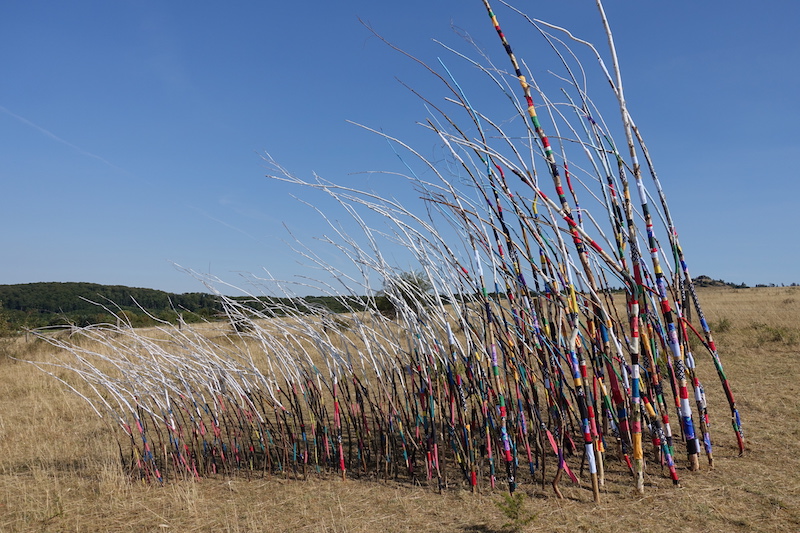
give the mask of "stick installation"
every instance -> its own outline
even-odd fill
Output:
[[[169,325],[134,331],[124,321],[79,329],[79,339],[41,332],[64,355],[53,365],[38,364],[83,397],[116,430],[122,459],[134,477],[158,483],[207,476],[331,476],[405,480],[444,490],[455,486],[481,492],[498,486],[513,492],[521,484],[550,485],[559,497],[561,481],[581,484],[598,501],[610,475],[644,492],[646,476],[664,476],[679,484],[679,471],[714,464],[706,392],[697,372],[719,379],[740,454],[745,446],[736,404],[691,277],[665,195],[641,135],[627,108],[614,42],[600,0],[596,3],[609,50],[604,53],[563,29],[527,15],[503,2],[503,12],[541,41],[529,60],[558,69],[537,80],[531,72],[546,72],[523,59],[488,0],[481,0],[488,16],[483,37],[494,49],[471,48],[472,55],[441,45],[454,64],[432,68],[410,56],[447,94],[441,99],[419,96],[431,115],[422,125],[440,150],[431,158],[400,140],[374,130],[393,147],[408,172],[387,174],[393,189],[387,193],[316,179],[302,180],[273,162],[273,179],[294,184],[327,231],[316,248],[298,243],[291,248],[321,275],[286,281],[252,278],[247,298],[224,296],[218,280],[203,279],[224,305],[227,324]],[[300,292],[333,296],[340,303],[337,313],[297,296]],[[494,95],[459,82],[453,72],[459,66]],[[338,219],[309,198],[320,197],[347,216]],[[393,264],[389,250],[401,250],[409,265]],[[403,187],[415,193],[408,203],[397,200]],[[604,94],[589,98],[589,81]]]

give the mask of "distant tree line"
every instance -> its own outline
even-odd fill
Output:
[[[12,285],[0,285],[0,335],[14,334],[24,330],[52,326],[84,326],[103,323],[114,323],[119,318],[135,327],[147,327],[157,323],[152,317],[175,324],[181,319],[187,323],[224,319],[223,305],[217,297],[211,294],[197,292],[178,294],[152,289],[74,282],[44,282]],[[301,314],[322,307],[333,313],[365,309],[364,299],[354,298],[346,304],[339,299],[331,296],[311,296],[299,299],[257,297],[234,297],[257,310],[269,315],[281,316],[290,307]]]
[[[179,294],[151,289],[89,283],[74,283],[45,282],[13,285],[0,285],[0,336],[15,334],[25,330],[51,326],[84,326],[103,323],[112,323],[120,319],[136,328],[155,325],[157,320],[177,323],[181,320],[188,323],[225,319],[224,308],[219,298],[211,294],[196,292]],[[233,297],[237,301],[266,316],[279,316],[323,311],[333,314],[366,310],[369,301],[383,314],[392,320],[397,314],[396,306],[403,302],[411,308],[424,304],[432,288],[418,272],[409,272],[404,274],[373,297],[352,296],[345,299],[332,296],[309,296],[301,298],[253,297]],[[718,287],[749,288],[746,284],[730,283],[705,276],[699,276],[693,280],[698,287]],[[492,293],[489,297],[496,298],[504,295]],[[776,286],[759,284],[755,287]]]
[[[160,319],[176,323],[180,314],[188,323],[213,318],[223,309],[214,295],[203,293],[191,293],[177,294],[151,289],[89,283],[72,283],[45,282],[13,285],[0,285],[0,312],[4,330],[13,332],[24,329],[64,325],[86,326],[92,324],[112,322],[116,320],[112,312],[137,327],[156,323],[147,313]]]
[[[696,287],[720,287],[743,288],[750,288],[747,284],[743,283],[739,284],[727,282],[721,279],[716,280],[704,275],[696,277],[693,281]],[[795,287],[799,284],[795,282],[788,285],[784,284],[776,285],[775,283],[765,284],[756,284],[755,288],[774,287],[780,286],[784,287],[788,286]]]
[[[743,288],[750,288],[747,284],[743,283],[739,284],[728,282],[721,279],[715,280],[709,277],[710,276],[701,275],[694,278],[693,281],[694,285],[698,287],[720,287]]]

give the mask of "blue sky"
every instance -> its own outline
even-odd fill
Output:
[[[298,272],[297,258],[285,248],[286,226],[307,243],[324,230],[320,219],[288,195],[302,191],[266,178],[265,152],[301,178],[318,175],[341,183],[381,181],[380,187],[395,186],[385,178],[357,173],[398,169],[398,159],[384,140],[347,122],[354,121],[382,130],[432,154],[434,142],[416,123],[429,116],[424,106],[396,78],[435,98],[442,96],[434,80],[417,65],[378,40],[359,21],[359,17],[392,42],[429,63],[457,61],[431,39],[465,50],[464,31],[504,69],[508,62],[479,0],[294,2],[235,2],[227,4],[183,1],[7,2],[0,10],[0,178],[3,184],[0,283],[82,281],[156,288],[180,293],[204,288],[172,263],[234,281],[239,272],[267,270],[284,279]],[[645,136],[673,210],[692,273],[748,284],[800,282],[800,249],[797,228],[800,95],[800,40],[796,36],[800,4],[792,0],[741,1],[669,2],[607,0],[605,8],[615,34],[630,111]],[[604,43],[594,2],[567,0],[562,2],[524,3],[528,14],[567,28],[601,47]],[[494,7],[517,52],[543,78],[552,58],[519,19],[498,3]]]

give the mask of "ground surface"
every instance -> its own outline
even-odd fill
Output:
[[[80,398],[65,390],[59,382],[26,364],[8,358],[45,359],[49,345],[20,338],[4,342],[0,356],[0,531],[197,531],[400,532],[404,531],[497,532],[511,529],[509,516],[500,509],[504,491],[475,494],[453,489],[440,495],[428,488],[388,482],[312,478],[305,481],[270,478],[209,479],[158,486],[129,482],[119,469],[117,448],[111,432]],[[745,431],[747,450],[743,458],[738,456],[727,405],[710,361],[701,361],[710,406],[715,463],[713,470],[703,461],[699,472],[688,472],[685,459],[679,456],[682,488],[675,490],[656,464],[649,467],[644,495],[638,494],[624,472],[611,470],[600,504],[593,503],[590,490],[562,482],[563,500],[555,498],[552,491],[522,480],[522,516],[530,519],[520,531],[800,531],[800,287],[743,289],[704,289],[700,295],[708,318],[715,328],[721,357],[736,396]]]

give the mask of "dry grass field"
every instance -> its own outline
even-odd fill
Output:
[[[592,502],[591,489],[562,482],[563,500],[521,477],[520,491],[526,494],[522,513],[530,519],[526,525],[512,524],[498,504],[505,500],[501,489],[476,494],[454,489],[438,495],[433,489],[392,482],[312,477],[304,481],[281,478],[215,478],[160,486],[129,481],[122,472],[113,430],[102,422],[82,400],[32,366],[12,359],[46,360],[52,348],[44,342],[20,338],[3,340],[0,355],[0,532],[25,531],[194,531],[399,532],[403,531],[496,532],[518,528],[522,531],[727,531],[800,531],[800,287],[743,289],[705,289],[699,293],[741,412],[747,445],[745,456],[739,458],[726,402],[709,359],[698,361],[708,397],[715,461],[713,470],[703,461],[699,472],[687,471],[685,457],[679,457],[682,488],[675,488],[657,465],[649,465],[644,496],[636,492],[628,475],[612,465],[599,505]]]

